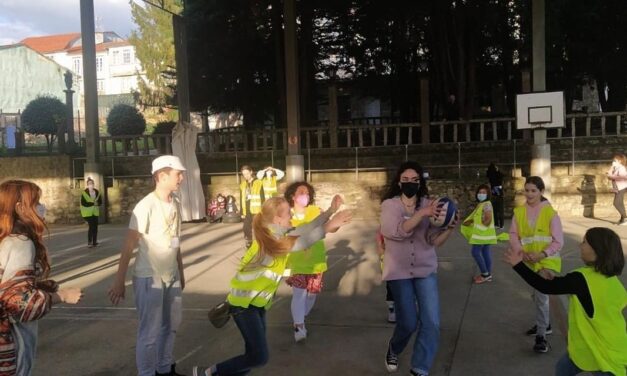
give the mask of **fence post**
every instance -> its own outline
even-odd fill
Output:
[[[516,139],[514,139],[513,142],[513,169],[516,170]]]
[[[405,161],[408,161],[408,146],[409,145],[405,144]]]
[[[308,163],[308,181],[311,182],[311,163],[310,148],[307,149]]]
[[[357,181],[359,180],[358,163],[358,147],[355,147],[355,180]]]
[[[239,167],[238,154],[236,149],[235,151],[235,160],[236,168],[235,172],[236,174],[236,182],[238,185],[239,187],[240,181]]]
[[[574,176],[575,168],[575,140],[574,136],[571,136],[571,171],[570,175],[573,176]]]
[[[461,179],[461,143],[459,142],[457,143],[458,149],[458,179]]]

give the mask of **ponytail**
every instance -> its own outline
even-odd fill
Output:
[[[255,239],[259,246],[259,251],[256,258],[251,262],[249,266],[258,266],[265,257],[265,256],[276,257],[290,252],[296,241],[297,237],[293,236],[287,236],[277,239],[268,227],[272,222],[273,219],[277,214],[282,204],[287,202],[284,198],[278,197],[274,197],[265,201],[263,205],[260,213],[256,214],[253,218],[252,226]],[[290,208],[286,205],[288,209]]]

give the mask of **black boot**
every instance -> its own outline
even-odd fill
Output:
[[[162,373],[156,372],[155,375],[158,376],[185,376],[185,375],[177,373],[175,369],[175,364],[173,364],[172,363],[171,368],[169,373]]]

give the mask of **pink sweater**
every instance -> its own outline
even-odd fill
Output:
[[[412,232],[404,232],[401,225],[406,221],[403,204],[399,197],[385,200],[382,204],[380,221],[381,225],[381,232],[385,239],[385,248],[383,274],[383,280],[393,280],[417,278],[424,278],[437,271],[437,257],[434,246],[428,242],[427,237],[433,231],[438,229],[432,229],[428,218],[424,218]],[[429,205],[429,199],[421,198],[421,208]]]
[[[616,167],[612,166],[608,172],[608,175],[616,177],[622,177],[623,179],[612,180],[612,184],[615,189],[620,190],[627,188],[627,169],[624,165],[620,165]]]
[[[553,239],[551,243],[544,251],[546,252],[547,256],[553,255],[560,251],[564,243],[563,236],[563,231],[560,218],[556,213],[550,224],[550,231]],[[519,234],[518,233],[518,225],[515,217],[512,217],[512,223],[509,231],[510,237],[510,245],[513,250],[522,250],[522,246]],[[530,226],[534,227],[537,218],[541,208],[551,204],[547,201],[543,201],[533,207],[525,203],[525,207],[527,211],[527,219]]]

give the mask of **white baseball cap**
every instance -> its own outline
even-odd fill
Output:
[[[152,161],[152,169],[151,174],[153,174],[157,171],[164,168],[170,168],[181,171],[186,171],[186,169],[180,161],[179,157],[171,155],[164,155],[157,158]]]

